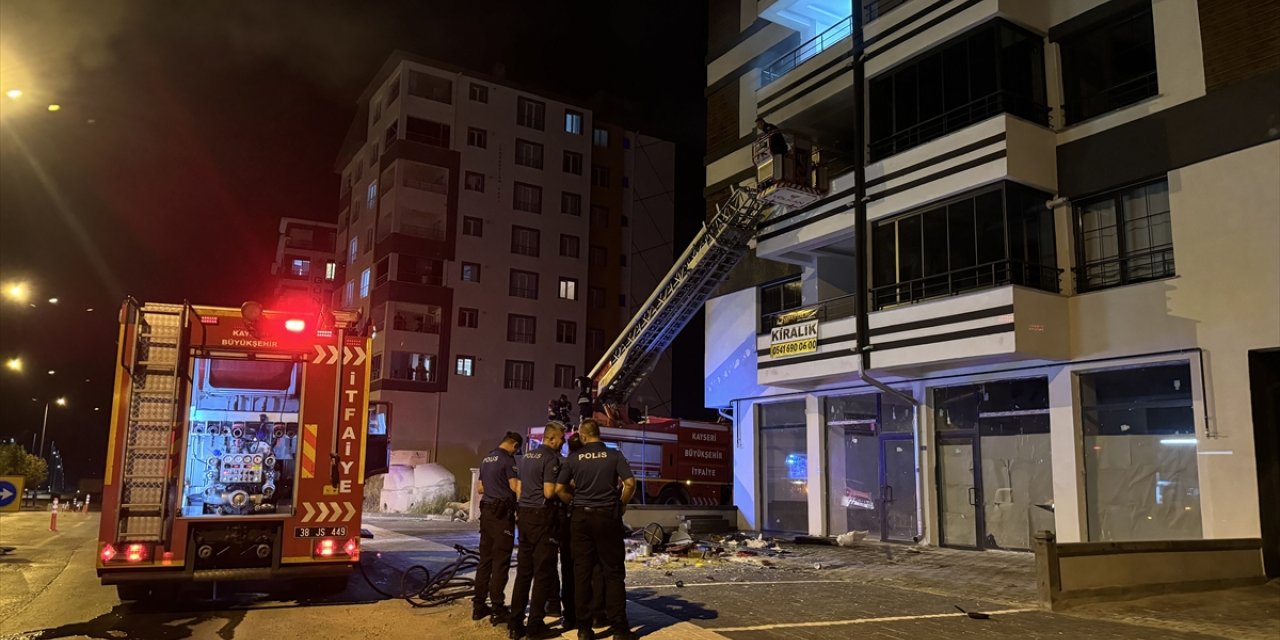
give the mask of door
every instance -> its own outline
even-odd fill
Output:
[[[880,441],[881,499],[881,521],[882,541],[913,541],[917,534],[917,511],[915,453],[914,440],[911,434],[884,435]]]
[[[941,515],[941,543],[945,546],[979,548],[979,542],[982,538],[982,510],[978,508],[981,493],[978,478],[974,472],[979,453],[975,436],[948,436],[938,438],[938,455],[939,508]]]

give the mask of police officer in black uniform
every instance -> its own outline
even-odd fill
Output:
[[[598,563],[603,568],[605,605],[614,640],[634,640],[636,636],[631,632],[625,609],[625,575],[622,515],[636,488],[636,482],[628,462],[619,451],[609,448],[601,441],[599,425],[592,419],[582,421],[579,432],[584,444],[579,450],[569,455],[562,467],[557,482],[556,492],[564,502],[573,504],[570,535],[573,553],[575,589],[575,611],[580,614],[590,611],[592,595],[592,567]],[[595,640],[589,616],[581,614],[577,622],[579,640]]]
[[[559,452],[564,440],[566,426],[560,421],[551,421],[544,427],[542,447],[524,454],[518,465],[520,490],[518,501],[519,546],[517,557],[518,564],[512,600],[512,608],[508,623],[508,635],[510,639],[531,638],[545,638],[554,636],[543,620],[547,602],[554,586],[557,551],[555,539],[559,501],[554,490],[561,463]],[[531,605],[527,628],[523,620],[526,604]],[[532,596],[530,600],[530,585],[532,581]]]
[[[579,615],[575,609],[575,586],[573,557],[570,527],[572,504],[560,510],[559,531],[558,529],[561,567],[560,596],[563,625],[564,629],[576,629]],[[594,627],[606,627],[609,623],[604,609],[603,576],[599,563],[593,565],[591,610],[581,615],[585,621],[594,620]],[[583,446],[579,433],[573,433],[567,440],[570,456]]]
[[[479,471],[480,517],[480,558],[476,576],[472,620],[480,620],[489,615],[492,624],[496,625],[506,621],[508,612],[504,604],[504,594],[509,572],[514,541],[516,502],[518,484],[517,465],[514,455],[520,447],[524,438],[513,432],[508,432],[498,447],[482,458]]]

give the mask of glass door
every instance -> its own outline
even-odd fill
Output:
[[[941,516],[941,541],[944,546],[978,548],[982,526],[981,519],[982,513],[977,507],[979,500],[980,490],[974,474],[977,447],[973,437],[948,436],[939,438],[938,452],[939,504]]]
[[[881,474],[880,483],[882,530],[882,541],[912,541],[917,534],[917,510],[914,438],[908,434],[886,434],[880,441]]]

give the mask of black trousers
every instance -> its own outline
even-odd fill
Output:
[[[514,514],[510,509],[501,507],[493,503],[481,503],[479,564],[476,572],[474,604],[483,606],[487,595],[491,606],[496,607],[503,606],[505,601],[505,589],[508,579],[514,542],[515,521]]]
[[[613,629],[629,629],[625,606],[625,555],[623,543],[623,525],[620,512],[615,509],[592,509],[584,507],[574,507],[571,518],[571,539],[574,566],[575,590],[575,612],[583,613],[592,611],[592,586],[593,568],[598,564],[603,574],[603,588],[605,612]],[[591,628],[591,616],[582,614],[577,620],[579,630]]]
[[[576,627],[578,616],[575,609],[575,599],[576,595],[573,554],[571,535],[571,511],[566,510],[560,518],[559,539],[561,568],[560,572],[559,591],[564,621],[568,627]],[[592,569],[591,605],[587,612],[581,616],[585,622],[597,617],[601,618],[605,617],[604,602],[603,574],[599,564],[595,564]]]
[[[554,592],[557,548],[555,540],[556,517],[552,508],[534,508],[520,507],[518,514],[519,540],[517,556],[517,570],[512,599],[512,615],[508,627],[518,628],[523,625],[526,604],[530,607],[529,621],[533,623],[542,622],[547,601]],[[529,590],[532,582],[532,598]]]

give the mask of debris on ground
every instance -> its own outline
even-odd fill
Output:
[[[836,537],[836,542],[839,546],[846,547],[852,547],[867,537],[869,531],[863,530],[855,530],[841,534]]]
[[[958,605],[953,605],[956,609],[965,614],[971,619],[980,620],[986,620],[991,618],[991,615],[986,613],[975,611],[968,611]]]

